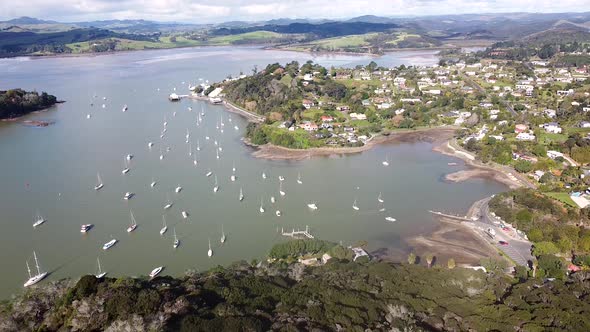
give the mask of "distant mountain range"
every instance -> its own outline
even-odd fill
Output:
[[[282,18],[256,22],[235,21],[213,24],[170,22],[161,22],[146,20],[110,20],[79,22],[59,22],[28,17],[22,17],[0,22],[0,56],[10,56],[33,53],[71,52],[71,43],[87,42],[111,38],[133,40],[143,40],[152,44],[138,48],[207,45],[211,39],[228,44],[269,43],[291,44],[352,35],[363,35],[363,40],[355,42],[366,50],[391,46],[398,48],[439,46],[444,43],[455,44],[461,41],[499,41],[516,40],[528,42],[538,42],[574,39],[590,40],[590,13],[507,13],[503,14],[471,14],[413,17],[387,17],[367,15],[341,20]],[[345,49],[352,52],[358,48],[350,39],[351,46]],[[337,51],[338,43],[325,46]],[[87,45],[78,45],[85,52],[90,51]],[[406,34],[401,40],[397,38],[400,33]],[[183,42],[177,42],[176,36],[180,36]],[[108,49],[118,50],[115,44]],[[313,48],[318,48],[316,43]]]

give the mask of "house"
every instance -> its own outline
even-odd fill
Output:
[[[556,151],[552,150],[548,150],[550,151],[547,151],[547,156],[552,159],[555,159],[559,157],[563,158],[564,157],[563,153]]]
[[[543,112],[544,115],[550,118],[555,118],[556,116],[556,111],[551,109],[545,109]]]
[[[534,171],[533,177],[536,181],[540,181],[541,177],[545,174],[545,172],[540,170],[535,170],[537,171]]]
[[[584,128],[590,128],[590,122],[586,121],[582,121],[579,123],[579,127]]]
[[[524,141],[532,141],[536,139],[535,135],[525,132],[520,132],[516,137],[517,140]]]
[[[366,99],[364,100],[362,100],[362,105],[365,106],[370,106],[371,104],[370,100]]]
[[[338,111],[344,112],[348,112],[350,109],[350,107],[345,105],[341,106],[337,106],[336,109]]]
[[[558,90],[557,93],[558,96],[570,96],[574,94],[574,90],[572,89],[568,89],[570,90]]]
[[[377,107],[379,109],[389,109],[391,106],[391,104],[387,103],[380,103],[382,104],[378,104]]]
[[[550,122],[539,126],[543,128],[544,128],[546,132],[551,133],[560,133],[562,132],[562,128],[560,127],[558,123],[554,122]]]
[[[307,109],[309,109],[315,105],[314,102],[306,99],[305,98],[302,102],[302,105]]]
[[[395,110],[395,114],[398,115],[403,114],[405,111],[406,110],[402,108],[402,109]]]
[[[519,134],[520,133],[526,132],[528,130],[528,126],[523,124],[516,124],[515,127],[515,133]]]
[[[313,131],[317,131],[318,129],[318,125],[312,122],[308,121],[306,121],[300,125],[301,128],[309,132]]]
[[[331,122],[333,121],[333,117],[328,115],[322,115],[320,119],[321,119],[322,122]]]
[[[352,119],[361,120],[366,120],[367,118],[365,114],[357,113],[350,113],[349,115]]]
[[[305,74],[303,77],[303,80],[306,81],[312,81],[313,79],[313,75],[308,73],[309,74]]]

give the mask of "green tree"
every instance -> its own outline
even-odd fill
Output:
[[[515,170],[519,172],[520,173],[527,173],[533,170],[533,166],[531,162],[524,160],[518,160],[515,164],[514,166]]]
[[[542,255],[551,255],[555,254],[559,252],[559,248],[552,242],[546,241],[542,241],[544,242],[539,242],[534,244],[533,251],[533,255],[538,257]]]

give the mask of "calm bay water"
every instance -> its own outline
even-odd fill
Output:
[[[0,89],[19,88],[48,92],[68,101],[47,112],[30,115],[26,119],[55,121],[54,125],[44,128],[27,127],[17,123],[0,123],[0,264],[5,267],[0,278],[0,299],[19,291],[27,277],[25,263],[35,249],[43,268],[51,273],[48,279],[53,280],[96,272],[96,258],[100,257],[103,267],[109,276],[146,275],[153,267],[165,265],[165,274],[180,275],[188,269],[201,270],[242,259],[263,258],[274,243],[284,240],[277,230],[309,227],[315,237],[350,244],[358,240],[368,240],[370,249],[387,248],[404,249],[403,238],[432,230],[435,225],[428,209],[464,212],[473,201],[502,190],[501,184],[477,179],[459,185],[442,182],[443,175],[459,169],[446,164],[457,160],[434,153],[428,143],[383,145],[361,154],[299,161],[272,161],[255,159],[241,141],[247,122],[239,116],[226,112],[223,107],[192,100],[170,103],[166,97],[175,89],[180,94],[186,93],[189,82],[198,83],[198,77],[214,81],[275,62],[312,60],[326,66],[353,66],[374,60],[385,66],[408,64],[428,65],[439,61],[433,52],[398,52],[379,58],[338,55],[312,57],[308,54],[262,50],[255,48],[195,48],[124,53],[91,57],[0,60]],[[194,166],[184,137],[188,128],[193,149],[199,140],[201,150],[197,154],[198,165]],[[36,229],[32,227],[33,217],[40,212],[48,221]],[[139,226],[135,232],[127,234],[132,209]],[[127,176],[121,173],[127,153],[134,155]],[[100,247],[114,237],[120,242],[106,253]],[[159,236],[163,213],[167,218],[169,229],[165,236]],[[96,226],[85,236],[79,232],[81,223],[91,223]],[[105,187],[98,192],[94,190],[97,171],[101,174]],[[214,176],[205,177],[209,169],[218,177],[220,191],[213,194]],[[377,197],[381,191],[387,212],[378,212]],[[172,249],[174,227],[181,242],[180,248]],[[286,196],[279,196],[279,175],[286,177],[283,186]],[[130,202],[121,199],[127,190],[137,194]],[[221,224],[227,236],[226,244],[220,245]],[[165,119],[168,123],[165,139],[159,139]],[[313,200],[320,209],[313,212],[305,206]],[[208,238],[212,242],[213,258],[207,258]],[[197,114],[204,110],[203,124],[196,126]],[[175,205],[169,210],[163,210],[168,197]],[[216,127],[222,117],[225,125],[223,134]],[[238,202],[240,186],[244,189],[245,201]],[[223,149],[217,160],[215,139]],[[396,217],[397,223],[386,223],[385,216]],[[229,181],[235,164],[237,181]],[[390,160],[390,167],[380,165],[387,155]],[[186,221],[180,216],[183,209],[191,215]],[[266,211],[263,215],[258,210],[262,199]],[[353,211],[352,204],[356,198],[360,211]],[[173,191],[178,185],[184,188],[179,194]],[[276,197],[277,204],[270,204],[270,196]],[[303,184],[295,182],[300,172]],[[155,188],[150,187],[153,178],[158,182]],[[265,180],[260,176],[264,170],[269,177]],[[156,143],[151,150],[147,146],[149,141]],[[130,109],[126,112],[121,111],[125,103]],[[166,158],[159,160],[160,148]],[[274,216],[278,208],[284,216]]]

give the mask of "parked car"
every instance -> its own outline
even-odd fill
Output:
[[[499,244],[505,246],[509,245],[510,244],[506,241],[501,240],[500,239]]]

